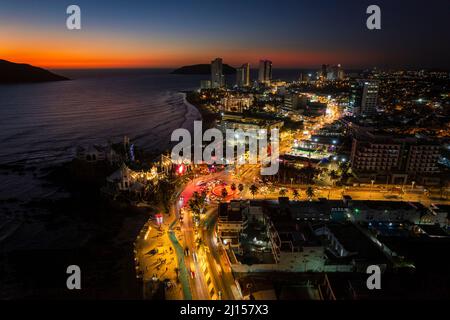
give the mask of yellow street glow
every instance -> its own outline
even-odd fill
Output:
[[[144,237],[144,240],[147,240],[150,232],[151,231],[151,227],[149,227]]]

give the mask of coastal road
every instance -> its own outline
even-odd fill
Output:
[[[200,257],[197,247],[195,228],[192,215],[190,210],[184,210],[184,215],[182,223],[180,223],[181,232],[183,236],[183,242],[184,246],[183,250],[185,255],[185,264],[189,274],[190,282],[190,286],[192,290],[193,300],[207,300],[211,299],[211,295],[209,291],[205,275],[203,271],[204,267],[203,265],[204,261]],[[187,184],[181,194],[181,207],[188,206],[188,203],[194,192],[200,192],[201,188],[197,184],[200,182],[207,182],[216,179],[221,176],[221,172],[216,174],[212,174],[194,179]]]
[[[395,192],[388,188],[382,185],[376,185],[372,188],[368,187],[322,187],[312,186],[315,195],[314,196],[315,199],[322,198],[333,200],[342,200],[343,195],[351,196],[353,200],[382,201],[396,201],[419,202],[428,207],[431,203],[438,204],[450,204],[450,200],[444,199],[439,199],[431,200],[423,191],[417,190],[407,190],[402,194]],[[309,200],[305,192],[309,185],[298,185],[296,184],[279,186],[274,186],[274,190],[273,192],[261,190],[262,184],[259,184],[260,189],[255,195],[253,199],[271,199],[276,200],[280,195],[278,190],[283,189],[288,190],[285,196],[294,199],[292,190],[294,189],[298,191],[300,195],[297,200]],[[244,198],[253,198],[253,197],[247,187],[241,195]]]
[[[206,300],[210,299],[204,275],[202,271],[198,256],[196,247],[195,234],[193,220],[188,211],[186,211],[186,215],[183,220],[183,223],[181,224],[181,228],[184,239],[185,264],[189,274],[190,285],[194,300]]]
[[[237,290],[234,277],[230,266],[229,266],[225,251],[215,238],[215,229],[217,221],[217,214],[218,206],[213,206],[208,209],[202,230],[202,240],[203,238],[207,248],[207,257],[209,265],[209,270],[212,276],[217,291],[221,293],[221,300],[235,300],[240,298],[235,293]]]
[[[207,209],[198,228],[195,227],[190,210],[184,210],[184,215],[182,223],[180,225],[184,248],[189,250],[189,254],[185,256],[185,261],[186,267],[190,275],[190,284],[193,299],[198,299],[202,300],[206,299],[217,298],[232,300],[236,298],[232,288],[235,284],[231,269],[227,264],[227,260],[223,249],[215,240],[214,232],[217,219],[217,203],[212,203]],[[181,206],[188,206],[188,203],[194,192],[201,192],[200,182],[205,183],[218,179],[228,184],[232,184],[232,175],[228,172],[223,171],[197,178],[187,184],[181,194]],[[199,248],[196,239],[201,239],[204,245]],[[212,284],[207,282],[207,277],[211,278]]]

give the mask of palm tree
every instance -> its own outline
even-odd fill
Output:
[[[258,189],[259,188],[255,185],[253,183],[250,187],[250,191],[254,199],[256,192],[257,194]]]
[[[223,198],[226,198],[228,194],[227,190],[225,189],[227,188],[223,188],[221,191],[221,194]]]
[[[331,170],[329,174],[330,178],[334,180],[339,178],[339,175],[338,175],[336,170]]]
[[[310,186],[306,189],[306,193],[307,197],[311,200],[314,196],[314,192],[315,193],[313,188]]]
[[[350,164],[347,162],[340,162],[339,165],[339,169],[340,169],[342,173],[346,173],[348,172],[350,168]]]
[[[315,168],[310,165],[307,166],[302,168],[298,171],[298,174],[302,182],[303,183],[308,184],[312,183],[312,182],[314,178],[319,172],[319,170]]]
[[[194,213],[195,214],[202,214],[205,208],[206,204],[206,193],[204,192],[203,191],[200,195],[198,192],[194,192],[193,195],[189,201],[189,206]]]
[[[242,192],[244,189],[244,185],[243,184],[239,184],[238,187],[239,192]]]
[[[295,200],[298,200],[300,196],[300,195],[297,189],[293,189],[293,196]]]
[[[352,176],[349,171],[350,171],[351,165],[350,167],[350,163],[346,162],[342,162],[339,164],[339,168],[341,172],[341,181],[342,183],[346,183],[348,179]]]
[[[335,170],[331,170],[329,174],[330,180],[332,181],[333,185],[335,184],[336,180],[340,179],[339,178],[339,176]]]

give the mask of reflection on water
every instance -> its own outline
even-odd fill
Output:
[[[105,77],[83,78],[71,81],[8,86],[0,86],[0,164],[23,162],[27,164],[49,164],[71,158],[76,145],[88,143],[105,143],[108,139],[117,140],[127,135],[137,144],[147,149],[158,150],[167,148],[173,128],[184,127],[189,128],[192,121],[200,117],[196,109],[188,108],[183,102],[183,95],[177,91],[191,89],[197,85],[197,77],[183,77],[158,73],[156,74],[138,74],[119,77]]]

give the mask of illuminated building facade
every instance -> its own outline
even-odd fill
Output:
[[[272,61],[266,60],[261,60],[259,66],[259,72],[258,79],[259,83],[266,85],[270,85],[270,83],[272,79]]]
[[[250,67],[249,63],[246,63],[236,70],[237,72],[236,85],[239,87],[246,87],[250,86]]]
[[[221,58],[217,58],[211,62],[211,87],[214,88],[220,88],[224,87],[225,84],[223,72],[223,63]]]
[[[378,82],[371,80],[359,80],[352,83],[351,86],[349,101],[349,110],[352,115],[357,116],[361,115],[364,116],[370,116],[376,114],[377,109],[378,95]]]
[[[428,140],[411,137],[395,137],[385,134],[380,134],[369,132],[365,132],[354,137],[352,145],[351,157],[352,169],[355,174],[362,177],[367,174],[372,175],[372,179],[378,176],[384,176],[393,183],[403,184],[410,180],[416,180],[424,182],[433,180],[432,176],[441,173],[438,164],[440,156],[440,147],[439,143]]]

